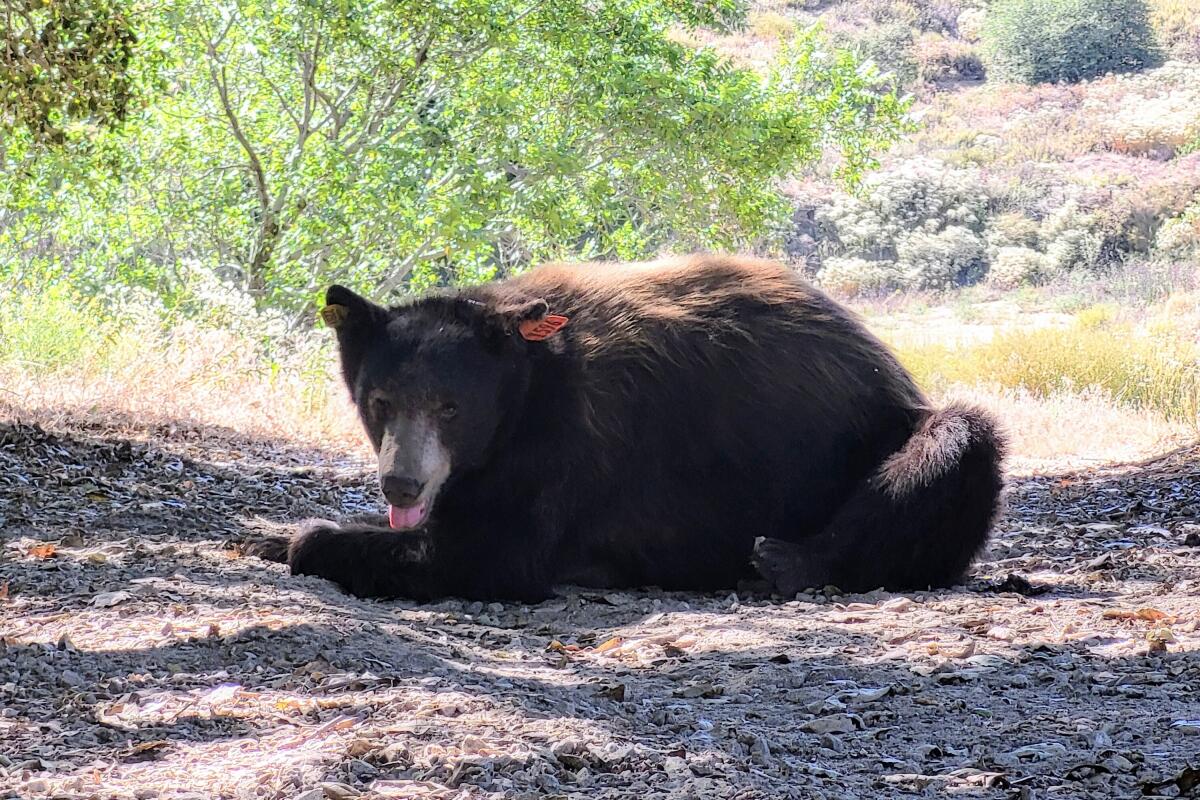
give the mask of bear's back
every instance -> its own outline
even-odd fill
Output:
[[[847,310],[780,263],[747,257],[699,255],[630,263],[547,264],[489,287],[503,297],[542,297],[548,301],[551,312],[571,319],[565,331],[575,357],[590,364],[593,374],[604,374],[607,361],[626,367],[639,362],[658,375],[689,384],[689,378],[751,381],[778,388],[797,387],[832,401],[851,399],[861,391],[886,395],[884,402],[911,409],[925,406],[924,397],[888,349]]]

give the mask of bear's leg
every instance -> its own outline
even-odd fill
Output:
[[[962,579],[973,558],[983,546],[998,508],[1003,481],[1001,467],[1004,444],[989,416],[973,408],[954,406],[929,414],[909,440],[851,495],[824,530],[815,536],[792,543],[768,538],[757,541],[752,559],[756,567],[780,594],[790,595],[801,589],[833,585],[846,592],[868,591],[881,587],[892,590],[921,589],[951,585]]]
[[[386,528],[363,525],[342,526],[324,521],[314,521],[303,526],[289,544],[286,560],[293,574],[313,575],[333,581],[350,593],[360,597],[387,597],[405,594],[405,587],[414,582],[412,574],[428,568],[429,536],[423,533],[400,533]]]
[[[537,601],[550,595],[550,587],[526,555],[515,549],[504,551],[498,549],[436,546],[434,537],[424,532],[400,532],[384,527],[360,525],[340,525],[319,521],[305,525],[290,542],[286,560],[293,573],[321,577],[335,582],[348,592],[359,597],[403,597],[418,600],[428,600],[450,596],[472,599],[514,599]],[[439,538],[445,542],[456,542],[453,533],[442,532]]]
[[[277,563],[287,563],[289,550],[294,536],[279,534],[255,534],[238,544],[237,548],[240,555],[250,556]],[[322,526],[334,528],[340,527],[337,523],[322,519],[310,519],[299,525],[301,531],[314,526]],[[386,516],[383,522],[386,526]]]
[[[240,555],[251,556],[278,563],[288,563],[289,548],[294,537],[290,535],[268,534],[264,535],[254,535],[239,545]],[[389,528],[388,515],[372,514],[360,514],[344,518],[340,523],[322,519],[312,519],[300,524],[299,528],[301,532],[311,527],[318,526],[336,529],[346,526],[360,526],[382,528]]]

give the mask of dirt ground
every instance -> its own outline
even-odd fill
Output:
[[[233,543],[285,521],[379,510],[369,466],[331,453],[306,451],[213,429],[60,420],[41,428],[9,411],[0,425],[0,797],[121,798],[744,798],[1090,798],[1198,796],[1200,776],[1200,446],[1145,463],[1064,474],[1013,477],[1007,515],[967,586],[936,593],[798,597],[571,591],[538,606],[445,602],[436,605],[359,601],[316,579],[289,577],[282,567],[238,556]]]

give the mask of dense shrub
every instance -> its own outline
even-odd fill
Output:
[[[987,196],[977,171],[968,169],[948,169],[937,161],[913,160],[884,175],[872,186],[868,203],[882,216],[901,230],[910,230],[921,227],[931,230],[937,230],[947,225],[958,225],[977,231],[982,230],[987,210]]]
[[[986,10],[974,8],[966,8],[958,15],[955,25],[959,38],[965,41],[974,43],[980,40],[986,16]]]
[[[1007,246],[1000,248],[992,259],[988,277],[989,283],[1000,288],[1008,289],[1041,283],[1047,277],[1048,269],[1047,256],[1031,248],[1018,246]]]
[[[990,73],[1002,79],[1025,83],[1074,82],[1110,73],[1135,71],[1156,64],[1160,59],[1145,0],[1001,0],[990,8],[982,33]]]
[[[1035,248],[1039,240],[1039,227],[1037,222],[1022,213],[1009,211],[996,214],[989,222],[987,236],[988,244],[995,248],[1015,247],[1020,248]]]
[[[976,283],[987,273],[988,265],[984,241],[978,234],[965,227],[954,225],[936,233],[917,231],[908,236],[899,244],[897,264],[908,288],[940,290]]]
[[[937,161],[913,160],[874,178],[861,197],[843,197],[818,210],[817,218],[825,238],[825,256],[818,277],[822,284],[846,293],[894,289],[941,289],[977,282],[987,271],[987,246],[983,236],[988,199],[976,171],[949,169]]]
[[[1177,258],[1192,259],[1200,255],[1200,199],[1181,214],[1169,220],[1157,231],[1153,249],[1164,255]]]
[[[1103,238],[1094,231],[1086,227],[1064,229],[1048,243],[1046,253],[1051,272],[1063,273],[1086,269],[1093,269],[1100,266],[1103,244]]]
[[[865,16],[875,26],[894,24],[909,28],[917,28],[919,23],[919,12],[916,6],[906,0],[865,0],[856,10],[852,7],[846,10]]]
[[[903,273],[893,260],[881,260],[873,261],[855,257],[830,257],[823,262],[819,278],[822,286],[837,293],[848,296],[877,293],[905,287],[907,282]]]
[[[923,31],[954,35],[957,30],[957,20],[961,12],[961,4],[952,0],[916,0],[915,5],[918,12],[918,26]]]
[[[1171,180],[1152,180],[1129,175],[1110,179],[1106,184],[1049,186],[1039,188],[1037,202],[1013,204],[1006,185],[988,181],[987,172],[973,168],[955,168],[935,159],[913,158],[872,176],[857,196],[842,195],[814,204],[815,226],[808,233],[814,241],[817,280],[838,292],[852,293],[912,289],[939,290],[974,284],[987,277],[990,284],[1005,288],[1040,284],[1074,274],[1080,278],[1101,273],[1109,276],[1119,264],[1151,255],[1156,248],[1166,258],[1190,258],[1200,237],[1200,200],[1195,199],[1197,184],[1181,161]],[[1036,182],[1036,172],[1025,183]]]
[[[863,58],[874,62],[880,72],[890,76],[892,85],[899,87],[907,86],[915,81],[918,75],[918,64],[914,54],[915,41],[913,29],[907,24],[900,22],[888,22],[870,30],[861,37],[851,42],[844,41],[839,44],[851,47]]]

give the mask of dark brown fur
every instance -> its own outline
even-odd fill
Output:
[[[984,412],[960,406],[934,411],[894,356],[845,309],[779,264],[744,258],[701,256],[640,264],[545,265],[513,279],[383,309],[336,286],[327,299],[350,310],[338,333],[346,379],[377,445],[385,421],[372,417],[367,400],[384,392],[394,413],[419,414],[452,401],[477,410],[441,430],[454,466],[423,529],[404,534],[363,527],[317,526],[292,543],[289,560],[294,571],[325,575],[358,594],[537,598],[564,581],[599,586],[657,585],[677,589],[730,588],[754,566],[780,592],[833,584],[845,590],[918,588],[958,581],[987,536],[1001,489],[1002,441]],[[559,335],[530,343],[513,334],[517,323],[548,313],[571,318]]]

